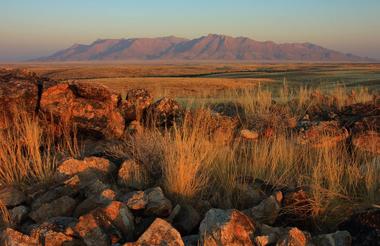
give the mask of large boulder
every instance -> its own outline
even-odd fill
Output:
[[[145,109],[150,106],[153,101],[153,97],[152,96],[147,90],[143,89],[132,89],[127,92],[127,94],[125,100],[122,104],[122,109],[126,122],[136,121],[140,121],[143,115]]]
[[[248,245],[253,245],[253,236],[255,232],[255,227],[251,220],[247,216],[240,212],[236,210],[231,210],[211,209],[206,213],[205,217],[201,223],[199,229],[200,236],[201,240],[204,245]]]
[[[135,243],[129,243],[124,245],[129,246],[135,245],[138,246],[143,245],[162,246],[160,245],[180,246],[184,246],[180,233],[172,227],[169,223],[162,219],[157,218],[149,227],[139,238]]]
[[[123,117],[118,107],[120,102],[120,98],[117,94],[111,93],[107,87],[100,85],[81,83],[61,83],[44,90],[41,96],[40,107],[42,112],[53,116],[54,122],[63,122],[69,125],[75,125],[80,132],[96,137],[104,137],[109,138],[122,136],[124,131],[125,125]]]

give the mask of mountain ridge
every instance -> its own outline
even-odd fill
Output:
[[[347,53],[343,53],[308,42],[302,43],[276,43],[272,41],[257,41],[253,39],[245,37],[235,37],[217,34],[211,34],[193,39],[189,39],[172,36],[153,38],[103,39],[98,39],[90,44],[75,44],[68,48],[56,52],[52,55],[35,59],[35,61],[107,61],[140,60],[146,61],[155,60],[216,60],[241,61],[333,61],[367,62],[377,60],[366,57],[362,57]]]

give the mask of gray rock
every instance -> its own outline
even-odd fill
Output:
[[[9,211],[11,224],[14,225],[18,225],[22,223],[26,218],[28,214],[29,210],[28,207],[24,206],[21,205],[21,206],[16,207],[12,209]]]
[[[4,186],[0,188],[0,200],[5,206],[10,207],[16,206],[26,201],[26,197],[24,193],[20,190],[14,186]]]
[[[159,187],[154,187],[156,188],[151,188],[144,191],[148,198],[148,203],[145,209],[145,214],[150,215],[154,215],[160,217],[166,217],[170,215],[172,209],[172,205],[170,201],[164,195],[161,188]]]
[[[72,213],[76,205],[76,201],[72,198],[67,196],[63,196],[49,203],[46,203],[41,206],[36,210],[32,211],[29,215],[30,218],[39,223],[41,223],[52,217],[65,216],[70,216]]]

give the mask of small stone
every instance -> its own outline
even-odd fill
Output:
[[[41,223],[45,221],[50,218],[60,216],[70,216],[76,205],[76,201],[72,198],[67,196],[64,196],[60,198],[53,201],[52,202],[43,204],[41,207],[36,210],[32,211],[29,215],[32,219],[38,223]]]
[[[120,199],[122,200],[120,201],[126,202],[127,206],[132,210],[140,210],[145,209],[145,208],[148,203],[148,198],[144,191],[135,191],[133,192],[128,193]]]
[[[151,188],[144,191],[148,198],[148,203],[145,209],[145,214],[150,215],[154,215],[160,217],[166,217],[170,215],[172,209],[172,205],[170,201],[164,195],[161,188],[159,187],[154,187],[156,188]]]
[[[26,201],[26,197],[24,193],[14,186],[4,186],[0,188],[0,200],[5,206],[9,206],[11,207],[19,205],[24,202]]]
[[[159,246],[160,245],[183,246],[184,246],[180,233],[172,227],[169,223],[162,219],[158,218],[154,220],[154,221],[149,227],[139,238],[136,242],[135,244],[138,245],[155,245]]]
[[[113,201],[116,197],[117,195],[114,191],[110,189],[106,189],[99,194],[95,194],[92,196],[84,200],[80,203],[78,204],[73,213],[74,217],[78,217],[85,214],[89,213],[92,210],[98,207],[101,207],[107,205]]]
[[[240,136],[245,139],[250,140],[256,140],[259,136],[259,134],[255,131],[250,130],[246,129],[244,129],[240,131]]]
[[[203,245],[245,245],[249,246],[253,245],[252,239],[255,232],[255,228],[253,224],[249,218],[245,215],[237,210],[231,210],[211,209],[206,213],[205,217],[201,223],[199,229],[200,237]]]

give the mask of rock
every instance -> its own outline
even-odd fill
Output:
[[[321,121],[317,125],[313,125],[305,131],[300,133],[300,135],[297,140],[299,144],[309,144],[314,147],[327,147],[334,146],[338,143],[348,138],[349,134],[346,128],[340,128],[338,121]]]
[[[350,233],[352,237],[352,241],[353,245],[362,245],[364,246],[375,245],[374,242],[380,242],[380,209],[374,208],[375,209],[370,209],[353,214],[350,218],[343,222],[339,226],[339,230],[345,230]]]
[[[194,230],[199,224],[201,220],[201,218],[199,214],[192,206],[187,204],[183,204],[180,208],[179,213],[175,217],[173,221],[173,226],[183,235],[187,235],[194,231]]]
[[[99,179],[102,180],[106,180],[108,176],[116,170],[116,166],[113,163],[106,159],[97,157],[88,157],[83,160],[70,159],[65,161],[58,166],[56,173],[57,179],[61,179],[71,177],[75,175],[79,176],[81,182],[85,182],[91,180]]]
[[[247,208],[257,205],[267,197],[266,193],[260,188],[259,187],[255,187],[255,185],[243,184],[238,184],[234,192],[237,195],[236,200],[239,207]]]
[[[21,205],[21,206],[16,207],[12,209],[9,211],[10,219],[12,225],[18,225],[22,223],[26,218],[28,214],[29,210],[28,207],[24,206]]]
[[[191,235],[182,237],[182,239],[184,243],[185,246],[199,246],[200,244],[200,237],[197,233],[196,235]]]
[[[13,186],[4,186],[0,188],[0,200],[5,206],[10,207],[16,206],[26,201],[26,197],[24,193],[17,188]]]
[[[144,191],[146,195],[148,198],[148,203],[145,209],[145,214],[150,215],[154,215],[160,217],[166,217],[170,215],[172,209],[172,205],[170,201],[164,195],[161,188],[159,187],[154,187],[156,188],[151,188]]]
[[[95,194],[84,200],[80,203],[78,205],[75,209],[73,213],[73,217],[78,217],[85,214],[89,213],[92,210],[98,207],[101,207],[109,204],[115,199],[117,195],[114,191],[110,189],[106,189],[98,194]]]
[[[129,209],[130,208],[132,210],[140,210],[145,209],[145,208],[148,203],[148,198],[144,191],[136,191],[128,193],[120,199],[121,201],[125,202]]]
[[[32,198],[31,208],[32,210],[36,210],[44,204],[49,203],[63,196],[67,196],[71,197],[76,195],[79,191],[74,187],[67,185],[63,185],[61,186],[53,187],[44,193],[37,197],[33,199]]]
[[[259,136],[259,135],[256,131],[252,131],[247,129],[244,129],[240,131],[240,136],[245,139],[250,140],[256,140]]]
[[[153,97],[152,96],[147,90],[143,89],[132,89],[127,92],[127,94],[125,100],[122,105],[122,108],[123,112],[126,122],[136,121],[140,121],[145,109],[150,106],[153,101]]]
[[[81,237],[87,246],[109,246],[116,243],[122,239],[121,233],[117,230],[103,213],[100,209],[96,209],[89,213],[80,217],[78,223],[73,227],[73,231],[79,236]]]
[[[358,134],[353,137],[353,145],[359,150],[365,152],[371,153],[376,155],[380,155],[380,133],[373,131],[366,131],[368,132]]]
[[[293,228],[292,228],[284,235],[282,237],[277,243],[276,246],[305,246],[309,245],[309,241],[310,235],[306,234],[297,228],[295,227]]]
[[[18,69],[14,70],[6,69],[0,69],[0,112],[3,112],[0,116],[0,128],[5,128],[6,124],[6,121],[11,119],[13,114],[19,112],[20,108],[29,114],[33,114],[37,111],[39,107],[38,100],[39,88],[39,84],[42,86],[48,79],[37,77],[36,74],[29,72],[25,70]]]
[[[32,237],[37,239],[40,241],[44,241],[47,235],[47,234],[60,233],[61,233],[68,236],[72,236],[73,234],[70,228],[75,225],[78,221],[77,219],[70,217],[54,217],[49,219],[43,223],[39,225],[34,225],[29,232],[29,233]],[[58,235],[58,236],[62,238],[62,235]]]
[[[231,210],[211,209],[206,213],[205,217],[201,223],[199,229],[200,236],[201,242],[205,245],[253,245],[252,239],[255,232],[255,228],[254,225],[247,216],[240,212],[236,210]]]
[[[74,209],[76,205],[76,201],[72,198],[67,196],[63,196],[63,197],[57,199],[49,203],[44,204],[36,210],[32,211],[29,215],[30,218],[39,223],[43,222],[50,218],[60,216],[70,216]]]
[[[39,241],[35,239],[10,228],[6,228],[1,234],[0,243],[0,245],[11,246],[37,246]]]
[[[117,201],[113,201],[107,206],[101,209],[101,211],[107,218],[120,232],[122,232],[124,239],[128,240],[132,240],[133,239],[134,231],[134,218],[127,206],[122,203]]]
[[[135,245],[158,245],[156,246],[164,245],[179,246],[183,246],[184,244],[181,237],[180,233],[172,227],[169,223],[164,220],[158,218],[154,220],[154,221],[149,227],[139,238],[136,242]]]
[[[70,236],[63,234],[65,233],[59,232],[49,231],[47,232],[46,232],[42,241],[44,246],[85,246],[85,244],[79,240]]]
[[[80,83],[61,83],[44,90],[41,96],[40,107],[45,114],[54,116],[54,122],[63,122],[70,125],[75,125],[81,133],[88,134],[92,136],[109,138],[120,137],[123,135],[125,125],[123,117],[117,107],[120,100],[119,96],[110,92],[105,86],[92,84]]]
[[[159,100],[148,107],[147,110],[146,118],[152,121],[153,122],[147,122],[158,126],[165,127],[172,126],[174,122],[175,122],[182,117],[182,111],[181,107],[179,103],[172,99],[167,97],[164,97]]]
[[[127,187],[135,189],[141,190],[145,188],[147,176],[147,172],[144,167],[144,166],[138,163],[133,160],[127,160],[122,163],[122,164],[119,170],[117,183],[121,186]]]
[[[243,211],[243,212],[255,221],[266,224],[273,224],[277,218],[281,209],[281,204],[283,197],[282,198],[282,193],[279,191],[264,200],[258,205],[249,209]]]
[[[316,245],[333,246],[350,246],[352,242],[350,241],[352,241],[350,233],[347,231],[336,231],[338,232],[327,234],[319,235],[312,238],[312,242]]]
[[[280,227],[273,227],[263,224],[259,226],[259,231],[258,235],[254,238],[255,244],[258,246],[262,246],[275,244],[281,237],[283,235],[287,233],[288,229]]]

